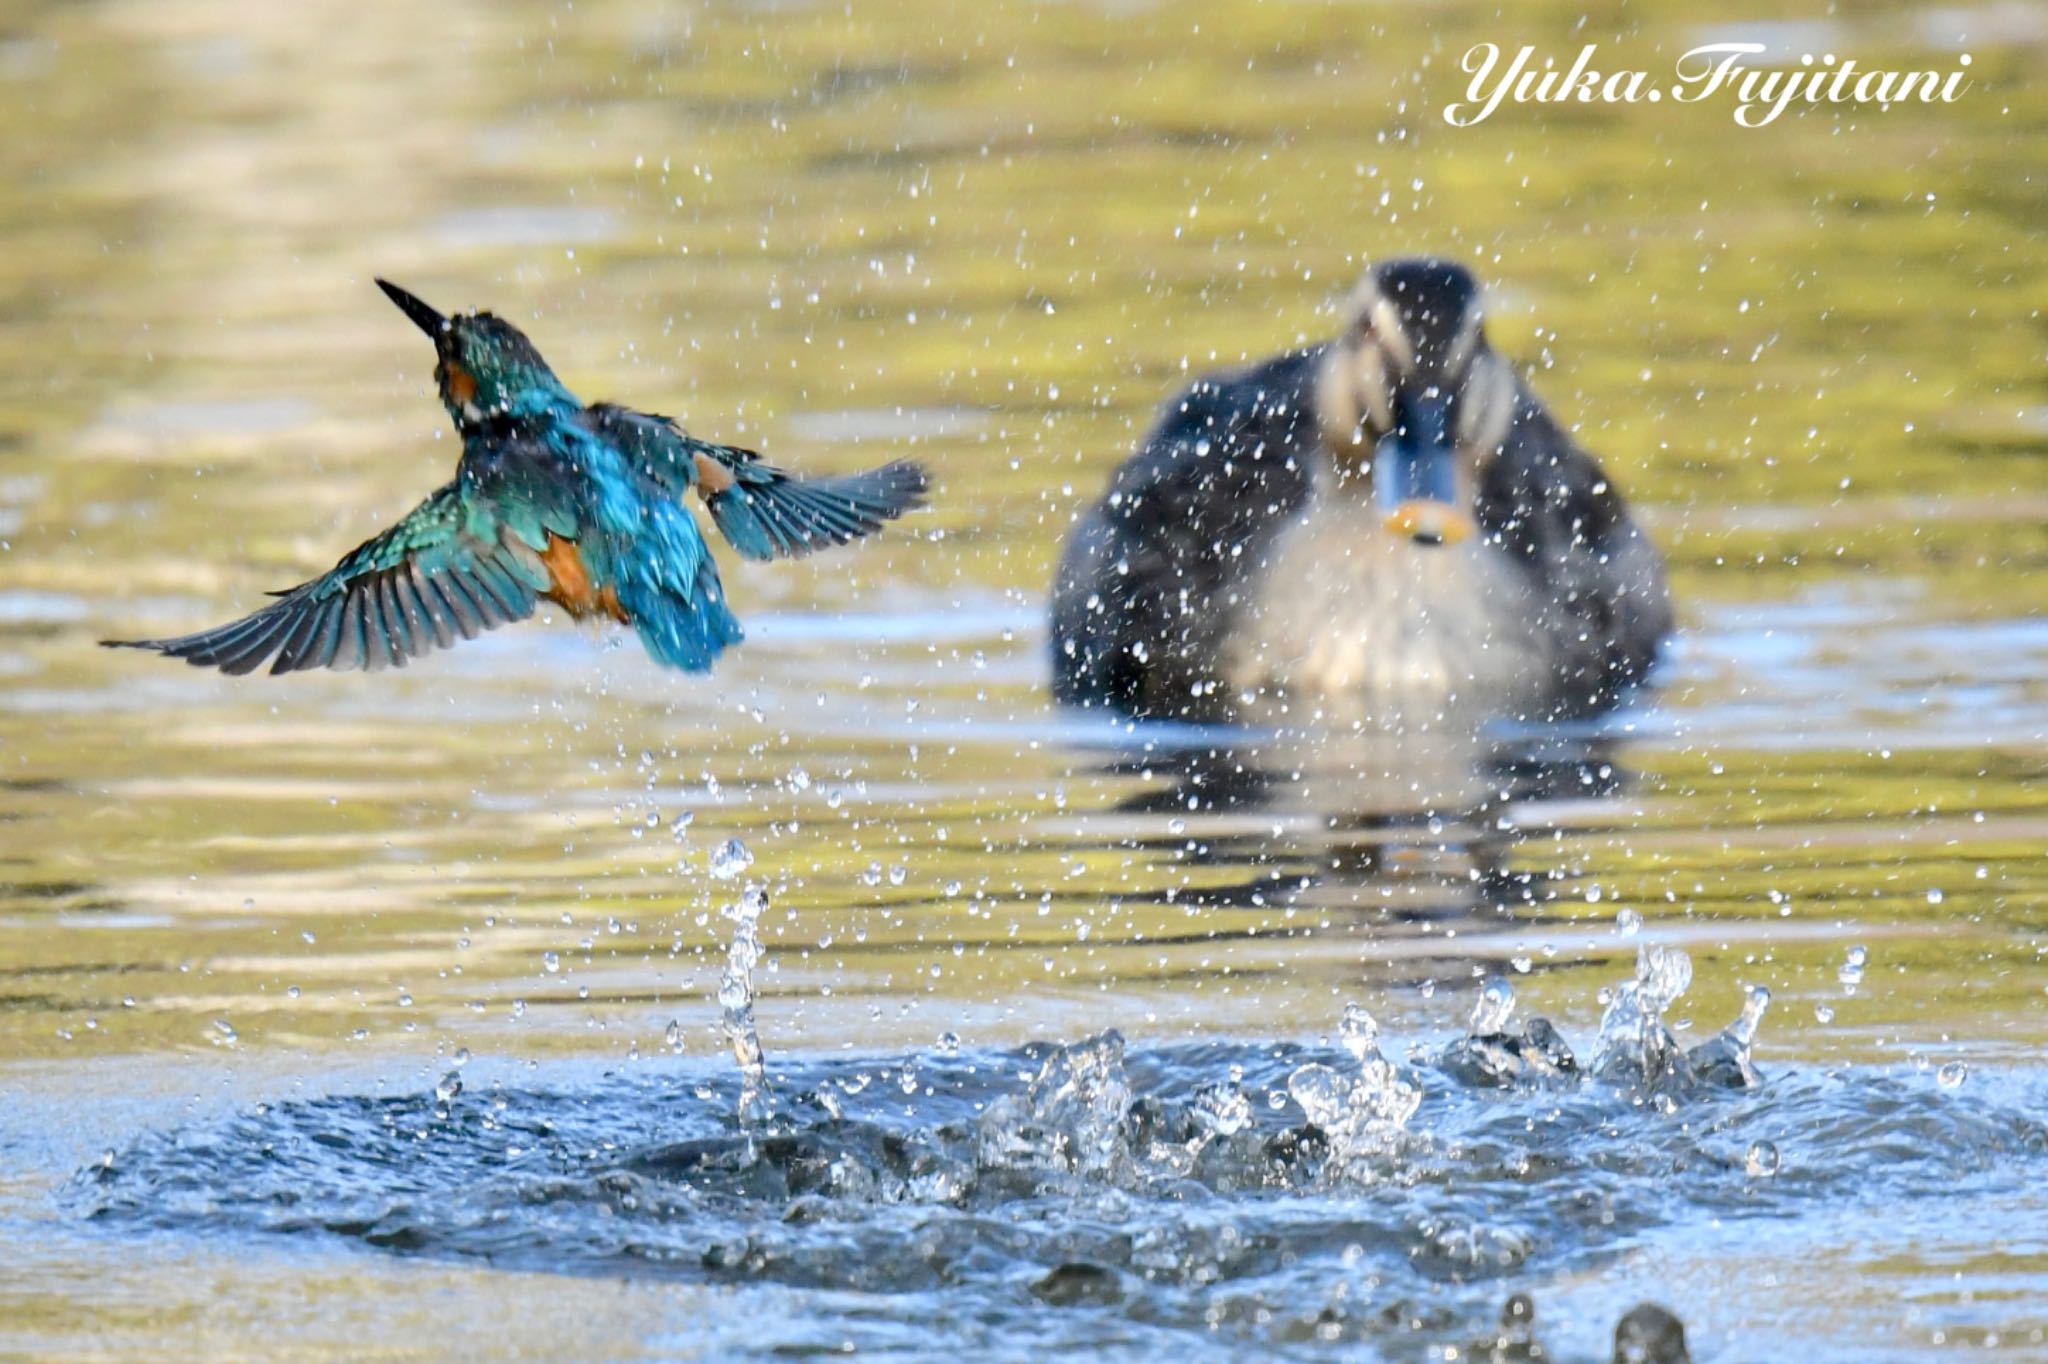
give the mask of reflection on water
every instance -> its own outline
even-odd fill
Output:
[[[312,1094],[427,1093],[466,1047],[462,1121],[499,1089],[591,1149],[684,1141],[730,1108],[717,1001],[737,888],[710,875],[715,850],[741,838],[764,890],[754,1018],[794,1091],[964,1039],[944,1068],[996,1067],[946,1094],[1009,1095],[1022,1044],[1123,1030],[1140,1094],[1308,1053],[1354,999],[1402,1038],[1454,1028],[1494,976],[1572,1038],[1598,1027],[1601,989],[1644,943],[1692,951],[1703,1020],[1668,1019],[1691,1047],[1756,984],[1773,994],[1761,1061],[1774,1087],[1674,1118],[1590,1103],[1571,1118],[1616,1134],[1480,1180],[1501,1196],[1538,1177],[1558,1220],[1581,1178],[1651,1229],[1589,1231],[1537,1320],[1554,1349],[1592,1358],[1623,1305],[1658,1295],[1738,1359],[1791,1335],[1863,1358],[1915,1348],[2029,1342],[2045,1278],[1999,1158],[1941,1163],[2039,1099],[2048,673],[2037,347],[2042,225],[2032,130],[2048,119],[2028,5],[1845,26],[1865,63],[1905,66],[1967,33],[1982,88],[1952,107],[1789,119],[1755,136],[1665,107],[1525,111],[1453,135],[1434,116],[1450,54],[1501,36],[1492,14],[1436,13],[1432,32],[1341,6],[833,6],[447,5],[429,38],[410,9],[173,2],[25,9],[0,46],[0,156],[0,1013],[0,1129],[24,1159],[0,1180],[0,1351],[349,1355],[463,1325],[496,1342],[623,1358],[754,1347],[764,1318],[804,1330],[801,1298],[629,1295],[453,1258],[422,1267],[254,1237],[231,1205],[220,1236],[79,1227],[49,1196],[77,1168],[166,1131],[295,1135]],[[1068,523],[1185,376],[1318,334],[1366,254],[1464,254],[1501,285],[1489,325],[1640,507],[1672,560],[1685,631],[1657,695],[1586,729],[1375,753],[1164,732],[1114,733],[1047,707],[1041,596]],[[368,284],[375,272],[533,324],[577,390],[646,404],[805,469],[848,470],[915,447],[940,489],[907,530],[830,561],[725,573],[752,637],[713,678],[681,680],[562,622],[505,631],[401,674],[234,682],[95,650],[91,641],[224,620],[320,567],[444,479],[453,458],[412,333]],[[1622,52],[1683,50],[1697,18],[1657,4],[1617,18],[1554,4],[1526,21]],[[365,1153],[411,1156],[372,1103],[335,1099]],[[576,1156],[572,1241],[624,1156]],[[1451,1130],[1532,1120],[1521,1101],[1460,1104]],[[887,1341],[897,1303],[850,1302],[843,1329]],[[1190,1191],[1168,1240],[1243,1212]],[[1862,1156],[1836,1170],[1801,1153],[1854,1127]],[[1784,1170],[1764,1185],[1738,1169],[1756,1138],[1777,1144]],[[1457,1301],[1456,1340],[1506,1295],[1497,1281]],[[1797,1218],[1722,1216],[1722,1200],[1756,1198]],[[895,1131],[951,1121],[920,1093]],[[1274,1323],[1320,1310],[1292,1279]],[[484,1217],[511,1182],[439,1211]]]
[[[1114,807],[1050,825],[1091,841],[1103,840],[1199,876],[1152,892],[1162,902],[1241,910],[1275,908],[1287,919],[1319,923],[1332,913],[1373,923],[1379,960],[1359,963],[1366,975],[1410,984],[1432,979],[1426,939],[1439,932],[1464,933],[1460,946],[1430,954],[1481,962],[1500,956],[1484,945],[1489,930],[1523,924],[1550,894],[1516,850],[1533,832],[1515,823],[1533,810],[1619,798],[1629,783],[1611,742],[1552,734],[1508,740],[1473,735],[1470,743],[1439,741],[1424,745],[1389,735],[1249,735],[1140,724],[1124,727],[1132,748],[1105,765],[1107,771],[1142,783]]]

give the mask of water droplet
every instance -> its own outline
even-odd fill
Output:
[[[1838,980],[1848,991],[1853,992],[1860,984],[1865,973],[1868,957],[1867,949],[1861,945],[1853,945],[1847,949],[1844,961],[1837,973]]]
[[[1772,1143],[1766,1140],[1757,1142],[1748,1147],[1745,1158],[1745,1171],[1751,1178],[1767,1178],[1775,1176],[1781,1167],[1781,1157],[1777,1147]]]
[[[1212,1082],[1201,1087],[1194,1096],[1193,1115],[1198,1123],[1216,1136],[1228,1137],[1246,1129],[1254,1121],[1249,1099],[1234,1082]]]
[[[212,1027],[217,1036],[217,1041],[226,1044],[234,1044],[238,1039],[238,1033],[229,1021],[224,1018],[213,1020]]]
[[[1937,1081],[1944,1089],[1958,1089],[1968,1077],[1968,1065],[1960,1061],[1951,1061],[1941,1066],[1937,1072]]]
[[[664,1032],[664,1043],[668,1049],[679,1051],[683,1049],[684,1041],[682,1028],[679,1021],[673,1019],[668,1022]]]
[[[543,953],[543,965],[545,972],[552,974],[559,973],[561,966],[560,956],[556,951],[548,950]]]
[[[946,1055],[956,1054],[960,1050],[961,1042],[959,1035],[955,1032],[949,1030],[940,1034],[935,1043],[936,1049],[939,1053]]]
[[[1690,988],[1692,969],[1688,953],[1676,947],[1647,946],[1639,950],[1637,975],[1645,999],[1660,1015]]]
[[[1347,1004],[1344,1009],[1339,1026],[1339,1040],[1356,1061],[1363,1063],[1369,1055],[1376,1054],[1379,1030],[1376,1020],[1365,1008],[1356,1004]]]
[[[1763,1016],[1771,1002],[1770,990],[1761,986],[1752,986],[1747,989],[1744,1002],[1738,1019],[1727,1029],[1730,1037],[1746,1048],[1753,1045]]]
[[[727,840],[714,849],[709,858],[709,871],[714,878],[720,880],[731,880],[743,874],[754,862],[753,854],[741,840],[735,837]]]
[[[1835,1011],[1832,1006],[1824,1003],[1817,1003],[1814,1008],[1814,1016],[1817,1022],[1824,1025],[1832,1022],[1835,1017]]]
[[[1492,977],[1486,980],[1472,1009],[1468,1030],[1473,1037],[1482,1037],[1504,1032],[1515,1005],[1515,993],[1513,985],[1505,978]]]
[[[1633,936],[1643,927],[1644,918],[1640,911],[1630,907],[1624,907],[1617,910],[1615,917],[1615,927],[1622,936]]]
[[[893,886],[902,886],[907,879],[908,872],[905,866],[900,864],[891,866],[888,873],[889,883]]]
[[[758,931],[759,918],[769,905],[765,890],[750,885],[736,902],[722,911],[735,925],[716,993],[721,1010],[721,1028],[742,1074],[736,1114],[744,1126],[759,1117],[767,1094],[765,1059],[754,1020],[754,970],[764,953]],[[744,847],[735,839],[727,844],[746,856]]]
[[[460,1095],[463,1089],[463,1083],[458,1073],[452,1070],[442,1076],[435,1086],[435,1097],[440,1104],[445,1105],[452,1103],[454,1099]]]

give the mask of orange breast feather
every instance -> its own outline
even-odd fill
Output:
[[[623,624],[627,619],[613,588],[608,585],[600,588],[593,583],[580,551],[574,542],[549,532],[547,546],[539,558],[550,574],[551,587],[542,594],[560,605],[574,617],[581,619],[604,615]]]

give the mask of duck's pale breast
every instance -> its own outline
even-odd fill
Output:
[[[1474,538],[1455,545],[1424,546],[1381,530],[1364,508],[1320,497],[1271,546],[1269,563],[1231,625],[1223,672],[1241,721],[1254,724],[1464,730],[1495,716],[1535,715],[1547,707],[1560,662],[1557,611],[1503,552]]]

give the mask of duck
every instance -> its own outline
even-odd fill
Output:
[[[1126,717],[1316,730],[1473,731],[1498,721],[1555,722],[1594,716],[1618,706],[1648,679],[1673,633],[1673,612],[1664,559],[1601,464],[1574,440],[1513,364],[1488,343],[1480,283],[1461,263],[1434,257],[1397,257],[1369,267],[1341,310],[1340,335],[1197,380],[1167,404],[1098,500],[1079,515],[1061,554],[1049,605],[1053,695],[1060,705]]]

